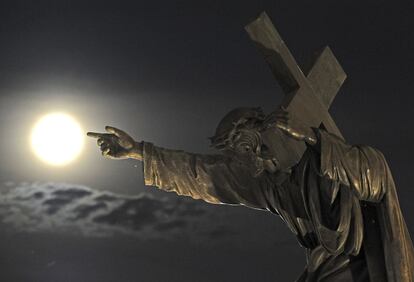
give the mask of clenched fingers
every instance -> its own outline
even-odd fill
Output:
[[[107,142],[102,138],[98,138],[97,141],[97,145],[100,146],[104,143]]]
[[[107,142],[103,142],[100,146],[100,149],[103,151],[106,149],[111,147],[112,146],[108,143]]]
[[[111,152],[111,148],[108,147],[103,150],[102,151],[102,155],[106,157],[107,155],[108,157]]]

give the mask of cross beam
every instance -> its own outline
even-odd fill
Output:
[[[311,127],[318,127],[322,125],[328,131],[342,138],[342,135],[328,111],[329,107],[347,76],[333,54],[329,47],[325,47],[317,58],[307,76],[305,76],[266,13],[264,11],[258,18],[246,26],[245,28],[252,40],[264,56],[274,75],[285,93],[284,98],[281,105],[288,109],[292,119],[296,119]],[[298,162],[306,149],[304,142],[296,141],[288,137],[279,130],[269,130],[263,134],[267,144],[271,144],[269,149],[278,159],[282,167],[286,168],[290,167]]]

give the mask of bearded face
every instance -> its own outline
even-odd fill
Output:
[[[265,117],[260,108],[240,108],[232,111],[223,118],[216,131],[216,135],[211,138],[213,146],[240,163],[248,167],[251,174],[255,177],[259,176],[265,171],[275,173],[278,169],[278,162],[276,157],[269,155],[267,147],[263,142],[261,134]]]
[[[276,172],[278,168],[278,164],[276,158],[273,158],[267,154],[267,149],[266,145],[262,143],[262,139],[260,133],[257,129],[252,128],[250,129],[241,129],[233,136],[233,140],[225,147],[225,152],[233,157],[233,158],[249,168],[249,170],[254,177],[261,175],[265,171],[272,173]]]

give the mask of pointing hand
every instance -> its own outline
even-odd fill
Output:
[[[94,138],[97,138],[97,143],[100,148],[102,152],[102,155],[111,159],[123,159],[132,158],[142,160],[142,143],[137,142],[128,134],[122,130],[110,126],[106,126],[105,129],[108,133],[102,133],[88,132],[87,136]]]

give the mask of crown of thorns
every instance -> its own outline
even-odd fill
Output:
[[[241,117],[236,121],[232,123],[232,128],[219,135],[216,135],[209,138],[211,142],[211,146],[216,148],[220,150],[226,148],[233,148],[234,142],[240,134],[243,129],[250,129],[256,127],[260,131],[262,127],[261,124],[265,119],[265,118],[260,108],[258,110],[258,114],[254,116],[248,117]]]

